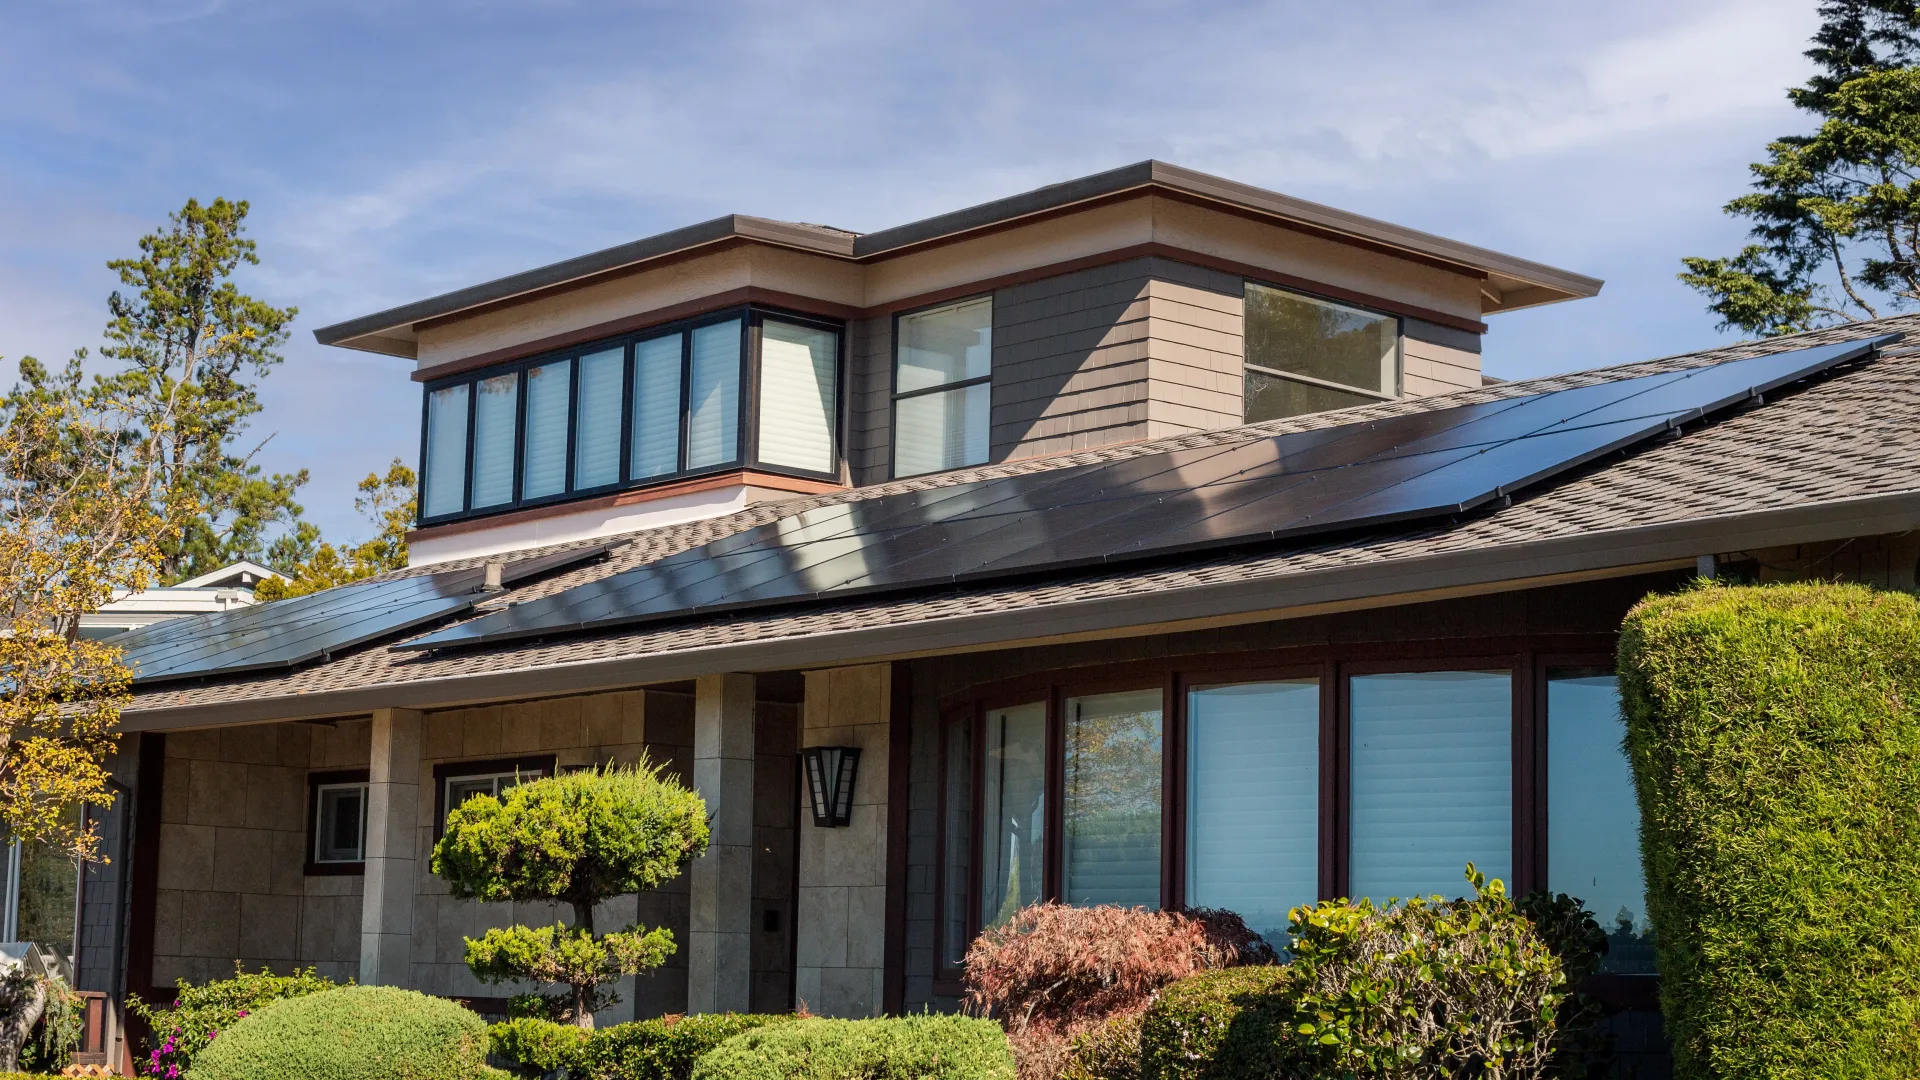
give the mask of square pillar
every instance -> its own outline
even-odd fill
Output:
[[[691,865],[687,1003],[689,1013],[750,1011],[753,894],[752,884],[754,800],[755,681],[753,675],[732,673],[700,677],[696,682],[693,769],[693,784],[707,805],[711,831],[708,851]]]
[[[358,982],[364,985],[409,985],[415,885],[421,751],[421,714],[410,710],[382,709],[373,711],[359,973]]]

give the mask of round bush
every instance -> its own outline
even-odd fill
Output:
[[[729,1039],[697,1061],[691,1080],[997,1080],[1014,1080],[1015,1070],[1012,1052],[1001,1028],[991,1021],[957,1016],[921,1015],[900,1018],[857,1020],[808,1019],[762,1027]]]
[[[1139,1034],[1140,1074],[1146,1080],[1253,1080],[1290,1075],[1294,1062],[1284,1029],[1293,1012],[1289,968],[1282,966],[1250,966],[1198,973],[1164,988],[1142,1017]]]
[[[396,988],[351,986],[269,1004],[225,1031],[193,1061],[193,1080],[475,1080],[506,1075],[485,1065],[486,1025],[478,1016],[454,1002]]]

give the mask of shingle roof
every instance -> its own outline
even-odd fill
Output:
[[[1283,546],[1270,551],[1209,554],[1178,563],[1070,574],[1038,581],[710,618],[505,647],[420,656],[374,646],[290,673],[143,689],[132,713],[355,691],[707,650],[1086,604],[1117,598],[1167,597],[1218,583],[1266,582],[1338,567],[1386,567],[1406,560],[1569,537],[1603,536],[1660,524],[1835,503],[1869,496],[1920,493],[1920,351],[1895,351],[1794,394],[1524,494],[1509,506],[1463,520]],[[1585,385],[1896,331],[1920,332],[1920,314],[1878,320],[1598,370],[1527,380],[1235,428],[971,469],[753,506],[729,515],[637,532],[608,558],[514,591],[516,601],[548,595],[811,508],[895,493],[1185,448],[1245,442],[1281,433]],[[404,575],[477,565],[477,559],[395,572]],[[534,556],[576,545],[560,545],[517,553]]]

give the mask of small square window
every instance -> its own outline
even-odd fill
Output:
[[[364,784],[321,784],[316,791],[316,822],[313,861],[317,864],[342,864],[363,862],[366,842],[368,786]]]

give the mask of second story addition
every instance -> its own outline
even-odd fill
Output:
[[[412,358],[424,390],[421,442],[422,512],[411,550],[421,564],[613,533],[729,512],[752,502],[1476,386],[1485,315],[1595,294],[1600,281],[1157,162],[1147,162],[871,234],[733,215],[325,328],[321,342]]]

